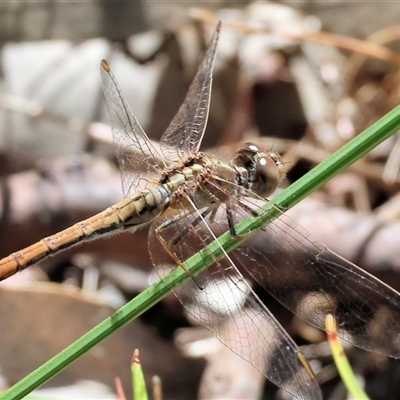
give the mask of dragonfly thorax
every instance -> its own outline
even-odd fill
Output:
[[[283,165],[280,160],[280,156],[276,153],[268,151],[253,143],[246,143],[236,151],[233,161],[233,166],[237,169],[238,173],[239,184],[244,187],[263,198],[267,198],[277,187],[284,175],[284,170]]]

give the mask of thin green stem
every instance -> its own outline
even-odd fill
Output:
[[[333,315],[328,314],[325,321],[328,340],[330,345],[333,357],[335,364],[344,384],[351,395],[354,399],[361,400],[369,400],[369,398],[362,388],[358,384],[356,377],[348,360],[342,345],[337,335],[337,331],[336,322]]]
[[[400,105],[386,115],[307,174],[264,205],[261,209],[263,213],[259,218],[249,217],[240,222],[235,228],[239,235],[261,228],[280,215],[282,210],[290,208],[369,151],[391,135],[400,128]],[[40,367],[24,378],[1,395],[0,400],[21,399],[33,390],[41,385],[108,336],[117,329],[140,315],[162,299],[173,289],[187,280],[189,276],[182,268],[177,267],[162,280],[158,281],[87,333]],[[228,252],[240,245],[245,239],[232,238],[230,234],[226,232],[213,242],[188,259],[185,263],[186,267],[194,276],[209,267],[215,260],[223,257],[223,249]]]

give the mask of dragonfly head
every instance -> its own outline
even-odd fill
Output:
[[[250,190],[261,197],[266,198],[276,189],[281,180],[284,176],[284,168],[279,155],[277,153],[269,151],[253,143],[249,142],[241,146],[236,152],[234,156],[233,163],[236,167],[244,169],[247,173],[246,180],[243,185]]]

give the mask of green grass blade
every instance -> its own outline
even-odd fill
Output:
[[[400,128],[400,106],[398,106],[307,174],[264,205],[261,209],[265,212],[258,218],[251,217],[243,220],[235,227],[238,234],[244,234],[265,225],[281,214],[279,209],[288,209],[368,152]],[[98,325],[51,359],[9,389],[0,396],[1,400],[20,399],[41,385],[119,328],[140,315],[166,296],[171,290],[187,280],[190,276],[178,266],[161,281],[157,282],[136,297]],[[214,259],[221,258],[224,253],[220,246],[226,251],[230,251],[241,244],[245,239],[234,239],[228,232],[221,235],[218,240],[209,244],[206,249],[200,251],[188,259],[185,264],[187,269],[194,275],[199,273],[211,265]],[[273,203],[278,207],[272,207]]]
[[[337,335],[336,323],[332,315],[327,315],[326,320],[326,330],[334,361],[341,378],[347,389],[354,399],[359,400],[370,400],[367,395],[359,385],[343,348]]]
[[[139,357],[139,351],[140,350],[136,349],[133,356],[131,364],[132,381],[133,395],[133,400],[148,400],[148,396],[144,376]]]

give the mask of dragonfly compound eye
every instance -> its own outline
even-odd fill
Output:
[[[264,198],[268,196],[275,190],[284,174],[283,170],[283,166],[280,160],[280,156],[276,153],[270,152],[253,143],[246,143],[236,151],[233,162],[237,167],[242,168],[247,172],[247,181],[243,182],[243,186],[249,189],[258,195]]]

